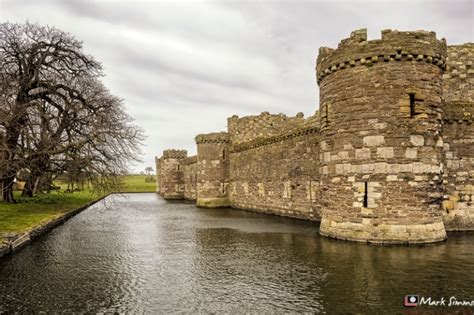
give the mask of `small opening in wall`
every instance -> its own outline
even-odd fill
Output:
[[[326,119],[326,124],[329,124],[329,105],[327,104],[325,104],[325,110],[326,114],[325,121]]]
[[[180,165],[178,163],[177,167],[177,171],[181,170],[180,169]]]
[[[415,115],[415,93],[409,93],[410,105],[410,117],[414,117]]]
[[[364,185],[364,192],[363,207],[367,208],[368,206],[368,182],[365,182]]]
[[[222,154],[222,159],[224,159],[225,161],[226,155],[226,151],[227,150],[223,149]]]

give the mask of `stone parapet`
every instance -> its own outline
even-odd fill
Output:
[[[396,62],[400,61],[421,62],[433,63],[445,70],[446,64],[446,50],[447,48],[445,39],[437,40],[434,32],[421,31],[403,32],[395,30],[384,30],[381,33],[383,37],[379,40],[367,40],[367,29],[353,31],[349,38],[342,40],[336,49],[325,47],[320,48],[317,60],[316,72],[318,84],[325,77],[337,71],[347,68],[359,66],[371,67],[374,63],[381,62]]]
[[[162,158],[165,159],[182,159],[187,157],[187,150],[167,149],[169,150],[164,150],[163,153]]]
[[[220,132],[216,133],[202,134],[196,136],[195,138],[196,144],[213,143],[228,143],[230,142],[229,135],[227,132]]]

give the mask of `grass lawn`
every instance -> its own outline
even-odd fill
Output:
[[[148,182],[145,181],[145,180],[147,176],[137,175],[133,175],[135,176],[124,176],[123,178],[123,182],[124,186],[121,191],[130,192],[155,192],[156,190],[156,181]]]
[[[18,201],[18,204],[9,204],[0,200],[0,244],[3,242],[2,233],[17,233],[25,231],[52,220],[64,213],[75,209],[83,205],[100,197],[98,194],[90,191],[85,191],[70,193],[66,193],[62,191],[54,191],[49,194],[39,195],[32,198],[20,198],[20,192],[15,192],[15,196]],[[146,176],[126,176],[123,178],[124,186],[121,191],[128,192],[155,192],[155,182],[145,182]]]

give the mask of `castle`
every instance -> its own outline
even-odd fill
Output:
[[[445,39],[437,40],[435,32],[383,30],[380,39],[368,41],[366,29],[355,31],[335,48],[321,47],[317,58],[316,76],[320,91],[320,107],[313,116],[305,119],[302,113],[290,118],[282,114],[274,115],[265,112],[255,116],[229,118],[227,132],[196,135],[197,156],[188,157],[186,150],[165,150],[160,158],[156,158],[157,192],[166,199],[194,199],[199,207],[231,207],[316,221],[320,221],[320,234],[339,239],[375,243],[428,243],[446,240],[446,231],[474,230],[474,43],[447,47]]]

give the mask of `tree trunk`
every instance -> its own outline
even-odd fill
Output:
[[[23,196],[21,197],[32,197],[35,191],[36,186],[38,182],[39,177],[33,176],[29,176],[26,182],[21,195]]]
[[[3,187],[2,192],[3,200],[10,203],[16,203],[16,201],[13,196],[13,190],[14,180],[14,176],[9,176],[11,177],[4,178],[2,181],[2,185]]]

